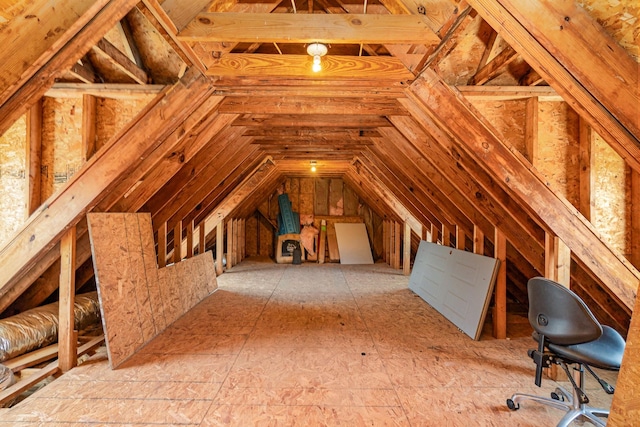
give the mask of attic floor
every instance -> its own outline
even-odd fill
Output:
[[[117,370],[110,370],[104,349],[11,409],[0,409],[0,426],[55,425],[128,425],[135,426],[168,425],[203,426],[388,426],[527,426],[556,425],[563,412],[525,401],[517,412],[508,411],[504,401],[516,391],[548,395],[558,384],[545,378],[542,390],[533,385],[534,365],[525,352],[533,345],[525,318],[511,318],[508,340],[494,340],[486,332],[478,342],[470,339],[408,289],[408,278],[385,264],[366,266],[345,266],[337,264],[279,265],[249,258],[218,278],[219,289],[171,326]],[[609,407],[611,400],[590,377],[587,383],[593,405]],[[606,379],[615,383],[616,374],[604,373]]]

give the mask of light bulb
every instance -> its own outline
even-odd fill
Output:
[[[311,169],[312,172],[316,172],[316,166],[312,166]]]
[[[321,71],[322,67],[321,66],[321,59],[320,55],[314,55],[312,69],[315,72],[317,72]]]

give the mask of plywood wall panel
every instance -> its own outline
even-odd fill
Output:
[[[595,182],[594,199],[595,208],[592,217],[592,222],[600,232],[604,239],[614,248],[623,254],[629,254],[631,250],[631,183],[630,169],[619,155],[600,137],[596,135],[594,139],[594,163],[591,167]]]
[[[96,149],[100,148],[113,136],[133,119],[154,97],[152,94],[134,99],[115,99],[99,98],[96,107]]]
[[[150,214],[122,213],[91,213],[87,215],[94,266],[110,365],[113,369],[117,367],[218,287],[217,286],[213,258],[208,252],[161,269],[157,268]]]
[[[24,221],[27,215],[25,190],[26,178],[28,174],[25,162],[26,142],[25,138],[26,128],[26,119],[22,115],[0,138],[0,219],[0,244],[8,240]]]
[[[523,154],[526,152],[525,141],[525,122],[526,100],[492,101],[483,101],[469,97],[470,101],[502,136],[504,141],[511,145]]]
[[[79,170],[83,163],[82,140],[82,97],[78,98],[66,98],[62,99],[46,98],[43,104],[42,144],[41,177],[41,200],[45,200],[60,188]]]
[[[546,178],[552,188],[575,206],[579,206],[579,117],[565,102],[539,102],[539,114],[538,149],[534,156],[534,165]]]
[[[324,178],[319,178],[315,180],[314,215],[329,215],[328,197],[329,199],[329,180]]]

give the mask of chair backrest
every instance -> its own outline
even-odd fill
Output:
[[[536,332],[544,335],[549,342],[560,345],[578,344],[594,340],[602,335],[602,327],[586,305],[576,294],[569,289],[551,280],[541,277],[534,277],[528,281],[529,310],[528,315],[529,322]]]

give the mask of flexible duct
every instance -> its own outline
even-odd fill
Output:
[[[5,319],[0,319],[0,362],[11,359],[25,353],[56,342],[58,338],[58,302],[25,311]],[[74,329],[80,331],[100,322],[100,308],[96,291],[75,296],[74,311]]]

